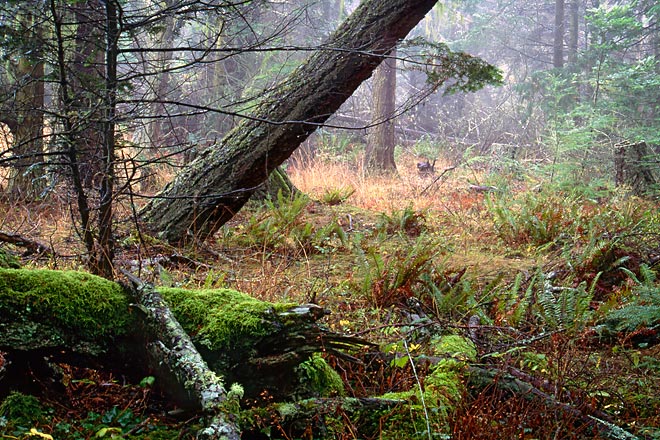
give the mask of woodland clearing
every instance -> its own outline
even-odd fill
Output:
[[[392,438],[403,435],[412,438],[619,438],[602,426],[617,426],[641,438],[658,438],[660,431],[658,324],[658,267],[660,219],[657,200],[632,196],[625,189],[568,180],[550,183],[532,160],[492,172],[485,166],[437,162],[435,176],[420,177],[415,168],[416,156],[406,152],[399,157],[399,175],[366,178],[355,165],[319,159],[309,166],[287,170],[302,196],[248,205],[210,240],[180,249],[134,231],[127,208],[120,222],[116,265],[160,287],[233,288],[261,300],[279,303],[315,303],[332,312],[321,321],[332,331],[358,336],[379,346],[354,354],[362,363],[324,356],[341,378],[346,396],[362,398],[380,396],[408,402],[395,408],[355,414],[341,407],[304,426],[287,421],[286,410],[258,416],[246,438]],[[117,372],[62,364],[65,395],[49,394],[47,385],[35,382],[30,391],[40,398],[39,411],[30,410],[30,401],[22,401],[34,419],[11,419],[3,412],[3,435],[7,438],[51,435],[55,438],[86,438],[116,435],[146,438],[171,438],[192,435],[197,418],[177,419],[167,412],[174,409],[148,378],[117,376]],[[49,257],[24,256],[19,263],[26,268],[83,269],[80,245],[71,226],[64,195],[36,206],[5,205],[2,231],[18,231],[56,250]],[[245,410],[269,404],[273,396],[240,402]],[[17,256],[21,249],[7,244],[3,250]],[[457,363],[447,370],[436,367],[449,359]],[[589,423],[590,416],[608,425]],[[167,182],[165,171],[157,176]]]

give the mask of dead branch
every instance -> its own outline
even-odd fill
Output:
[[[16,246],[27,248],[23,256],[28,256],[36,253],[39,256],[53,256],[55,254],[52,248],[37,241],[29,239],[20,235],[0,231],[0,241],[12,244]]]

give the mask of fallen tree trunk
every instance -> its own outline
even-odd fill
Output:
[[[230,289],[192,290],[170,288],[157,290],[131,276],[136,291],[105,279],[81,272],[40,270],[0,269],[0,354],[3,360],[0,371],[0,395],[31,382],[20,376],[39,371],[52,376],[48,383],[58,386],[54,364],[67,363],[115,366],[140,377],[153,374],[159,378],[157,384],[184,408],[201,411],[208,417],[207,426],[200,434],[206,438],[239,438],[239,431],[231,416],[238,406],[236,401],[227,401],[226,384],[239,381],[246,398],[256,398],[263,392],[276,398],[320,396],[318,387],[310,388],[299,374],[299,367],[316,353],[327,352],[350,358],[342,351],[367,345],[364,341],[329,332],[316,323],[327,313],[316,305],[277,304],[260,301]],[[336,375],[322,359],[315,357],[312,365],[326,383],[338,382],[331,375]]]
[[[351,16],[338,28],[328,41],[269,95],[265,97],[256,111],[225,136],[218,147],[205,150],[154,198],[141,213],[150,229],[173,243],[190,241],[189,234],[204,240],[235,215],[275,168],[284,162],[307,137],[320,125],[325,122],[374,70],[392,49],[424,16],[435,4],[437,0],[365,0]]]
[[[53,256],[54,254],[53,250],[48,246],[37,241],[32,240],[23,236],[16,234],[8,233],[0,231],[0,241],[26,248],[24,256],[35,254],[39,256]]]

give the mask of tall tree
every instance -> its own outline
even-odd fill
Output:
[[[21,6],[7,4],[2,11],[3,19],[14,24],[2,30],[7,44],[3,51],[7,60],[7,79],[9,83],[5,85],[7,100],[3,103],[0,117],[9,127],[13,136],[11,148],[11,167],[8,181],[7,194],[13,201],[37,199],[43,187],[43,160],[44,88],[43,34],[44,30],[39,16],[40,2],[30,1]]]
[[[364,163],[367,170],[374,172],[396,172],[394,153],[396,143],[395,122],[396,100],[396,48],[384,60],[375,71],[373,81],[372,104],[372,121],[366,147]]]
[[[296,148],[343,103],[364,80],[369,77],[385,55],[418,23],[434,4],[436,0],[365,0],[356,10],[308,60],[266,96],[254,112],[224,137],[218,148],[208,149],[189,165],[152,200],[141,213],[152,231],[159,233],[170,242],[184,242],[192,235],[205,240],[237,212],[276,167],[289,157]],[[494,70],[492,66],[469,62],[469,56],[463,56],[462,61],[466,71],[486,82],[493,80]]]
[[[555,0],[554,36],[553,47],[553,68],[562,68],[564,65],[564,45],[565,23],[565,0]]]
[[[570,0],[569,9],[569,14],[568,51],[567,60],[569,65],[572,70],[575,70],[578,57],[579,27],[580,17],[579,18],[580,8],[580,0]]]

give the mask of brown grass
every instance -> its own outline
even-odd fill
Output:
[[[436,176],[421,177],[416,168],[417,158],[411,155],[403,155],[398,160],[397,175],[367,176],[358,165],[350,166],[340,163],[316,162],[305,168],[294,168],[290,170],[290,178],[298,188],[313,198],[321,199],[326,191],[336,189],[351,188],[356,191],[350,198],[348,204],[370,211],[387,212],[410,205],[417,210],[432,208],[439,209],[454,206],[454,200],[468,188],[468,177],[464,171],[456,169],[445,173],[443,177],[434,182],[435,178],[444,170],[453,167],[448,162],[440,160],[436,164]]]

